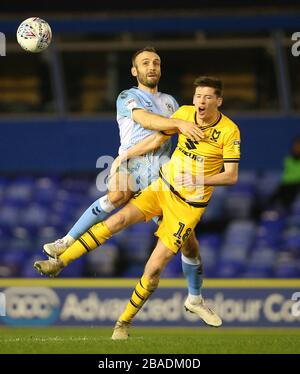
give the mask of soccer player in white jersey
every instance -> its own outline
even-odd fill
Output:
[[[137,80],[138,86],[121,92],[117,100],[117,120],[119,127],[121,144],[119,150],[121,156],[135,146],[135,153],[130,156],[139,156],[130,159],[125,169],[123,164],[117,168],[117,172],[111,179],[109,185],[109,192],[104,196],[94,202],[82,215],[65,237],[44,245],[45,253],[54,258],[62,253],[77,239],[93,225],[106,219],[112,211],[128,201],[136,191],[146,188],[150,183],[158,178],[161,164],[167,161],[170,154],[170,140],[162,144],[158,131],[176,130],[195,142],[199,141],[204,137],[203,133],[196,124],[177,119],[168,118],[179,108],[175,99],[171,96],[158,91],[158,85],[161,75],[161,60],[155,49],[151,47],[146,47],[133,55],[131,73]],[[206,323],[213,326],[220,326],[220,318],[206,306],[201,295],[202,279],[202,266],[198,243],[195,234],[193,233],[182,251],[182,268],[187,279],[189,295],[185,303],[186,309],[196,314]],[[45,267],[48,263],[42,261]],[[141,147],[136,146],[140,143]]]

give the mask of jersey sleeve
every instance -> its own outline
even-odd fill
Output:
[[[239,162],[240,158],[240,145],[241,141],[240,136],[240,132],[237,126],[235,126],[235,127],[231,129],[224,135],[223,154],[223,158],[224,162]]]
[[[174,104],[175,111],[177,111],[179,109],[179,105],[175,98],[171,96],[172,100]]]
[[[139,108],[144,109],[144,108],[138,96],[131,92],[127,91],[122,91],[124,92],[121,92],[117,99],[117,115],[120,116],[125,117],[132,118],[132,113],[133,109],[135,109]]]

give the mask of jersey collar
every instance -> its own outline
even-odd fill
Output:
[[[203,130],[204,130],[208,128],[216,126],[220,121],[222,117],[221,111],[220,113],[219,111],[219,115],[216,121],[211,124],[206,125],[208,126],[200,127],[202,131]],[[197,113],[195,110],[194,119],[196,124],[199,125],[199,123],[197,121]]]

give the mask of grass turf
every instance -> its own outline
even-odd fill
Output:
[[[0,341],[1,353],[20,353],[31,354],[35,353],[92,354],[127,354],[131,353],[152,354],[171,354],[232,353],[300,353],[300,329],[230,329],[226,328],[216,329],[209,328],[203,329],[179,328],[143,328],[137,327],[132,329],[131,336],[128,341],[112,341],[110,338],[112,330],[108,328],[85,328],[65,327],[59,328],[55,327],[45,328],[15,328],[1,327],[0,332]]]

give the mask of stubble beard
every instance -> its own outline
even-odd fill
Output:
[[[160,76],[159,76],[154,80],[149,80],[146,76],[142,76],[138,75],[137,80],[138,78],[138,82],[147,87],[152,89],[157,87],[160,79]]]

